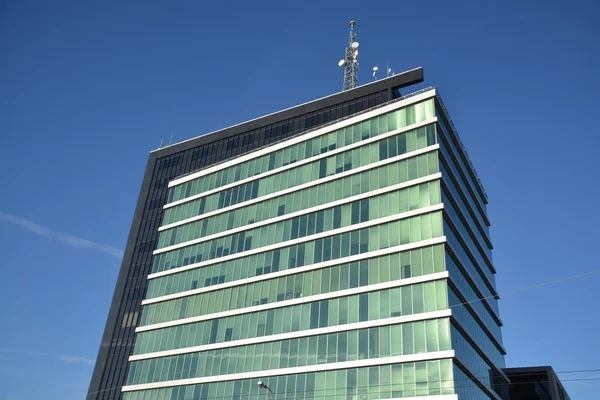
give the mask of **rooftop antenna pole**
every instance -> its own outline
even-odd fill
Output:
[[[343,91],[348,90],[358,86],[358,51],[359,43],[355,41],[356,34],[354,30],[355,22],[353,19],[350,23],[350,32],[348,45],[345,50],[345,55],[344,59],[340,60],[338,64],[339,67],[344,67],[344,76]]]

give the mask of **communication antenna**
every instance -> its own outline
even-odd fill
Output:
[[[379,67],[375,66],[373,68],[373,74],[374,80],[377,80],[377,74],[378,68]]]
[[[389,77],[394,75],[392,68],[388,65],[386,63],[386,77]]]
[[[348,90],[358,86],[358,53],[359,43],[355,41],[356,34],[354,31],[355,22],[353,19],[350,23],[350,32],[348,45],[345,50],[345,57],[337,63],[339,67],[344,67],[344,74],[343,91]]]

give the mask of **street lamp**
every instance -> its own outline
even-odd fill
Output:
[[[274,395],[271,389],[261,380],[260,379],[257,383],[258,387],[261,389],[267,389],[272,394],[270,395]]]

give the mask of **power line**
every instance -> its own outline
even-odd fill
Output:
[[[600,269],[580,274],[541,283],[526,287],[512,290],[512,291],[497,294],[504,296],[507,294],[511,294],[540,287],[575,279],[600,273]],[[448,308],[454,308],[460,306],[468,305],[485,300],[495,298],[495,295],[490,295],[488,296],[479,297],[476,299],[458,303],[450,306],[450,304]],[[204,322],[213,320],[219,318],[214,318],[212,319],[204,320]],[[248,307],[246,307],[232,309],[237,310],[242,309]],[[173,320],[171,321],[164,321],[167,322],[172,322],[178,320]],[[358,286],[361,287],[366,287],[370,285],[366,285],[364,286]],[[282,305],[281,307],[286,307],[286,305]],[[254,312],[253,310],[248,313]],[[156,328],[159,329],[165,329],[163,328]],[[267,304],[273,304],[277,302]]]
[[[509,386],[524,385],[536,383],[549,383],[549,380],[538,380],[534,381],[509,383],[504,382],[495,384],[497,386]],[[477,388],[481,390],[481,387],[471,380],[471,383],[466,385],[453,386],[446,388],[455,391],[459,389]],[[561,380],[561,382],[572,382],[595,381],[600,381],[600,377],[596,377],[592,378],[578,378]],[[390,392],[392,392],[392,386],[398,386],[398,384],[391,383],[388,385],[369,385],[355,386],[352,388],[356,389],[378,387],[378,388],[390,386]],[[299,390],[297,391],[293,391],[281,393],[275,393],[276,396],[283,396],[284,400],[289,396],[299,393],[306,393],[306,390]],[[312,393],[321,392],[327,392],[334,391],[334,393],[342,389],[320,389],[312,391]],[[405,384],[413,386],[410,390],[416,393],[420,391],[420,390],[416,388],[417,382],[414,383],[409,384]],[[311,398],[321,398],[333,395],[329,393],[324,393],[318,396],[314,395]],[[207,397],[206,400],[213,399],[225,399],[229,396],[216,396],[212,397]],[[356,396],[368,396],[368,393],[357,393]],[[427,381],[426,382],[442,383],[446,381]],[[246,394],[241,396],[247,397],[252,396],[252,394]],[[495,389],[486,388],[494,393]],[[447,383],[454,380],[446,380]],[[400,391],[406,391],[403,387]],[[401,387],[405,386],[401,383]],[[377,393],[381,393],[380,389]],[[442,391],[445,388],[441,388]]]
[[[544,282],[530,286],[512,290],[507,292],[499,293],[497,294],[503,296],[507,294],[510,294],[532,289],[566,281],[575,279],[600,273],[600,269],[584,273],[555,280]],[[495,298],[494,294],[489,296],[486,296],[473,300],[461,303],[454,305],[454,306],[470,304],[478,301],[490,299]],[[127,289],[131,290],[148,287],[147,285],[140,285]],[[268,280],[281,278],[279,276],[274,278],[269,278]],[[183,292],[176,292],[171,294],[182,293]],[[363,286],[358,286],[359,287],[369,286],[368,284]],[[237,286],[242,286],[246,284],[244,284]],[[251,283],[257,283],[256,281]],[[212,286],[206,286],[207,288]],[[166,322],[172,322],[171,320]],[[219,290],[218,288],[215,290]]]
[[[600,368],[596,369],[584,369],[576,370],[554,371],[555,374],[572,374],[576,373],[579,374],[583,373],[600,372]],[[448,380],[441,380],[427,381],[436,383],[453,382],[467,380],[472,382],[472,378],[466,377],[468,378],[455,378]],[[120,388],[122,386],[118,386],[99,391],[87,393],[90,394],[96,394],[111,390]],[[560,382],[582,380],[586,380],[589,378],[574,378],[570,379],[564,379]],[[519,374],[519,376],[534,376],[539,375],[539,373],[535,373],[530,373]],[[355,386],[355,388],[359,388],[377,386],[385,386],[380,384],[378,385],[371,385]],[[280,376],[294,375],[292,374],[283,374],[281,375],[276,375],[266,378],[276,379]],[[476,376],[477,380],[485,379],[489,379],[489,375],[484,376]],[[205,383],[200,385],[212,384],[222,382],[219,381]],[[172,387],[198,385],[196,384],[189,384],[187,385],[177,385]],[[329,372],[327,371],[315,371],[313,372],[305,372],[308,373]],[[191,367],[182,371],[189,371],[193,368]],[[261,380],[267,383],[266,379],[255,378]],[[598,380],[600,377],[597,377],[590,380]],[[364,368],[362,367],[355,367],[350,369]],[[140,389],[143,390],[152,390],[150,389]],[[194,378],[185,378],[189,380]],[[333,390],[331,389],[322,389],[325,390]],[[505,385],[509,383],[501,383]],[[216,399],[220,397],[212,397]],[[390,385],[396,385],[391,383],[390,383]],[[389,363],[384,365],[390,365]],[[251,377],[246,379],[252,379]],[[315,391],[321,391],[320,389]]]
[[[462,381],[467,380],[472,382],[466,385],[452,385],[447,389],[478,388],[482,388],[470,378],[457,378],[459,379],[439,380],[397,384],[397,383],[353,386],[354,389],[390,387],[390,392],[392,387],[396,387],[400,386],[404,392],[404,386],[410,386],[414,388],[405,390],[419,391],[416,387],[418,383],[438,383]],[[313,390],[300,390],[277,393],[273,393],[274,396],[284,396],[284,398],[290,395],[298,393],[315,393],[337,391],[342,389],[317,389]],[[494,384],[494,386],[512,386],[536,383],[548,383],[551,381],[545,380],[534,380],[523,382],[499,382]],[[560,382],[579,382],[600,381],[600,376],[597,377],[561,379]],[[95,392],[90,392],[86,395],[92,395],[119,388],[115,387]],[[173,386],[174,387],[180,387],[198,385],[215,384],[221,381],[202,384],[193,384]],[[231,397],[226,395],[224,396],[217,396],[207,397],[203,399],[223,399]],[[246,397],[256,395],[255,393],[241,394],[238,397]],[[327,396],[331,394],[325,393],[319,396],[313,396],[313,398],[318,398]],[[155,388],[153,389],[141,389],[138,391],[156,390],[165,388]],[[600,371],[600,369],[582,370],[582,372],[593,371]],[[519,376],[535,375],[539,374],[523,374]],[[277,376],[272,377],[276,380]],[[562,372],[554,372],[558,374]],[[481,380],[481,377],[476,378]],[[490,378],[486,376],[485,378]]]
[[[600,269],[595,270],[580,274],[541,283],[526,287],[512,290],[507,292],[502,293],[503,297],[506,294],[511,294],[520,292],[536,288],[566,281],[575,279],[600,273]],[[473,303],[484,300],[495,298],[494,294],[489,296],[486,296],[473,300],[465,302],[459,303],[449,307],[450,308]]]
[[[561,371],[557,372],[555,371],[556,374],[563,373],[561,374],[576,373],[583,373],[596,372],[600,372],[600,369],[588,369],[586,370],[579,370]],[[536,375],[532,373],[530,374],[521,374],[521,376]]]
[[[600,269],[584,273],[562,278],[556,280],[548,281],[526,287],[513,290],[505,293],[510,294],[532,289],[553,284],[575,279],[600,273]],[[457,307],[463,305],[471,304],[482,300],[491,298],[495,298],[495,296],[486,296],[477,299],[456,304],[449,307],[450,308]],[[92,394],[96,394],[116,389],[123,387],[121,386],[114,387],[94,392],[89,392],[88,395]],[[556,373],[575,373],[580,371],[583,372],[595,372],[596,370],[578,370],[573,371],[555,372]]]
[[[567,277],[551,281],[541,283],[527,287],[513,290],[512,293],[520,292],[523,291],[539,287],[545,286],[550,284],[559,283],[564,281],[571,280],[595,274],[600,273],[600,269],[592,271],[591,271],[584,273]]]

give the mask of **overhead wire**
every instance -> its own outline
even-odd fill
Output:
[[[566,281],[580,278],[600,273],[600,269],[584,273],[549,281],[542,282],[537,284],[505,292],[501,295],[516,293],[540,287],[546,286],[552,284],[560,283]],[[486,296],[473,300],[462,302],[448,307],[452,308],[462,306],[491,298],[496,298],[492,295],[490,296]],[[124,387],[123,385],[92,392],[88,392],[88,395],[94,394],[98,394],[104,392]],[[573,371],[569,371],[561,372],[559,373],[574,373],[585,370]],[[592,372],[597,370],[588,370]],[[187,370],[188,372],[191,368]],[[554,372],[558,374],[559,372]]]
[[[396,383],[352,386],[353,389],[364,389],[373,388],[390,387],[390,392],[395,391],[420,391],[416,388],[418,383],[440,383],[462,381],[468,380],[470,383],[466,385],[452,385],[445,388],[450,389],[481,388],[477,383],[470,378],[459,378],[457,379],[439,380],[408,383]],[[316,393],[338,391],[342,389],[329,389],[304,390],[300,390],[281,392],[273,392],[273,395],[286,397],[296,393]],[[533,380],[522,382],[500,382],[494,383],[494,386],[511,386],[538,383],[549,383],[549,380]],[[588,378],[573,378],[561,379],[560,382],[577,382],[600,381],[600,376]],[[160,388],[142,389],[126,393],[130,393],[140,391],[156,390],[174,388],[189,386],[213,384],[222,382],[222,381],[200,384],[196,384],[180,385]],[[201,399],[220,399],[231,398],[231,395],[218,396],[204,397]],[[121,387],[115,387],[95,392],[89,392],[88,395],[98,394],[103,392],[120,388]],[[254,396],[261,393],[238,394],[239,397],[245,397]],[[589,371],[591,372],[600,371],[600,369],[592,369],[590,370],[581,370],[581,373]],[[330,395],[325,393],[319,396],[311,396],[311,398],[318,398]],[[391,390],[394,386],[396,389],[399,385],[403,389],[397,390]],[[540,375],[532,373],[533,374],[520,374],[520,376],[534,375]],[[404,389],[404,386],[410,386],[410,389]],[[480,380],[483,377],[475,377]],[[554,372],[557,374],[562,372]],[[277,378],[277,375],[272,378]]]

